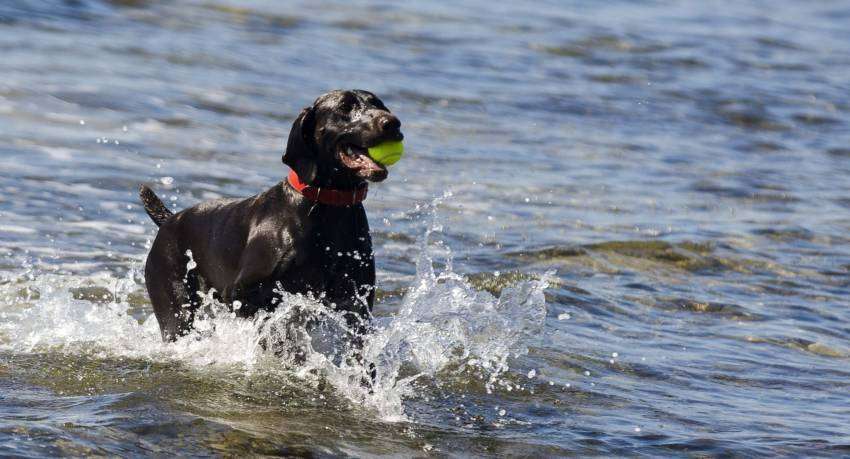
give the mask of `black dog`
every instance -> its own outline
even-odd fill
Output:
[[[214,288],[219,299],[232,306],[239,316],[249,317],[261,309],[272,310],[278,282],[286,292],[314,295],[338,311],[344,311],[349,324],[361,327],[369,318],[374,298],[375,269],[369,228],[362,200],[366,198],[367,181],[382,182],[387,176],[387,169],[369,158],[367,148],[388,140],[402,140],[401,123],[374,94],[363,90],[340,91],[323,94],[309,107],[304,108],[293,124],[282,160],[291,168],[289,178],[260,194],[246,199],[205,202],[173,214],[148,187],[142,186],[140,195],[147,213],[160,228],[149,254],[145,269],[146,285],[164,340],[174,340],[189,331],[201,301],[198,292]],[[186,271],[190,253],[197,265],[196,269]]]

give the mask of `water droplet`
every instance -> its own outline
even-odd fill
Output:
[[[571,315],[568,313],[562,313],[558,315],[558,321],[567,320],[571,318]]]
[[[329,358],[317,358],[319,350],[310,348],[306,366],[331,384],[350,405],[340,404],[339,410],[355,409],[352,405],[365,404],[377,410],[381,419],[404,420],[405,406],[402,402],[406,394],[414,392],[412,384],[393,370],[408,362],[416,362],[415,368],[423,378],[430,379],[443,370],[461,362],[454,351],[459,349],[468,353],[463,362],[474,367],[475,379],[481,378],[486,390],[511,387],[511,392],[532,391],[531,382],[524,388],[500,377],[506,375],[522,376],[501,365],[509,355],[524,355],[529,341],[540,335],[547,317],[544,295],[545,281],[520,281],[529,285],[516,290],[524,294],[498,297],[475,289],[431,251],[422,249],[418,262],[423,266],[411,283],[400,313],[390,318],[363,342],[368,355],[388,356],[387,362],[378,364],[374,394],[364,389],[360,378],[351,378],[352,363],[338,364]],[[223,304],[210,292],[202,297],[201,310],[211,310],[210,314],[196,317],[197,337],[209,335],[210,339],[186,339],[174,344],[179,359],[198,366],[239,364],[248,368],[267,354],[256,345],[262,338],[273,337],[303,314],[341,331],[338,336],[345,336],[347,321],[321,299],[304,295],[281,294],[280,304],[262,325],[251,321],[235,320],[234,310],[241,311],[240,303]],[[155,319],[140,326],[123,314],[99,315],[97,322],[90,322],[91,314],[74,314],[76,335],[60,338],[65,344],[87,343],[94,339],[123,354],[160,355],[161,339]],[[54,337],[51,316],[36,324],[45,341]],[[138,272],[119,292],[121,298],[138,287]],[[505,322],[516,326],[511,333],[495,333]],[[459,328],[462,333],[447,338],[444,333],[446,328]],[[541,384],[556,384],[542,377],[542,373],[533,370],[534,377],[541,376]],[[350,256],[371,260],[367,254],[351,252]],[[490,414],[506,415],[506,410],[500,407]],[[61,308],[68,308],[67,301],[54,301]],[[152,244],[150,237],[142,237],[146,248]],[[459,397],[467,402],[478,400],[477,395],[467,400],[462,393]],[[297,325],[296,333],[306,332],[302,325]],[[450,261],[450,253],[444,245],[445,257]],[[338,253],[330,246],[325,254]],[[165,164],[154,162],[162,170]],[[81,307],[95,307],[85,302]],[[336,343],[328,343],[329,351]],[[366,367],[353,370],[367,371]],[[353,362],[344,358],[340,362]]]
[[[533,379],[536,375],[536,370],[534,369],[532,369],[528,372],[527,376],[529,379]]]
[[[172,185],[174,182],[174,178],[169,176],[165,176],[160,179],[160,182],[164,185]],[[156,166],[159,167],[159,165]]]

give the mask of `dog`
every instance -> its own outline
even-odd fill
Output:
[[[374,93],[362,90],[335,90],[318,97],[311,106],[305,107],[292,124],[282,161],[290,168],[288,178],[257,195],[244,199],[224,199],[202,203],[173,214],[148,186],[141,185],[140,197],[149,216],[159,228],[145,264],[146,286],[164,341],[173,341],[190,332],[203,292],[213,289],[215,297],[226,304],[240,317],[251,317],[260,310],[274,310],[278,289],[295,294],[313,295],[335,310],[343,312],[349,325],[362,331],[370,319],[375,293],[375,265],[368,222],[362,201],[366,198],[369,182],[380,182],[387,178],[387,168],[368,157],[368,149],[385,141],[402,141],[401,122]],[[195,269],[186,269],[189,261],[194,259]]]

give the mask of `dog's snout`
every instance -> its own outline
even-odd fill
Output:
[[[392,114],[383,114],[377,120],[377,126],[381,136],[385,139],[390,140],[395,140],[399,141],[403,140],[403,135],[400,130],[401,124],[400,120]]]
[[[400,129],[401,124],[400,120],[396,117],[391,115],[383,116],[380,122],[380,126],[383,131],[392,131]]]

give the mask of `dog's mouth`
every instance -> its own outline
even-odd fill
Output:
[[[359,178],[375,182],[379,182],[387,178],[388,172],[385,166],[378,163],[368,156],[368,148],[352,144],[344,144],[339,146],[337,154],[340,162],[347,168],[355,173]]]

